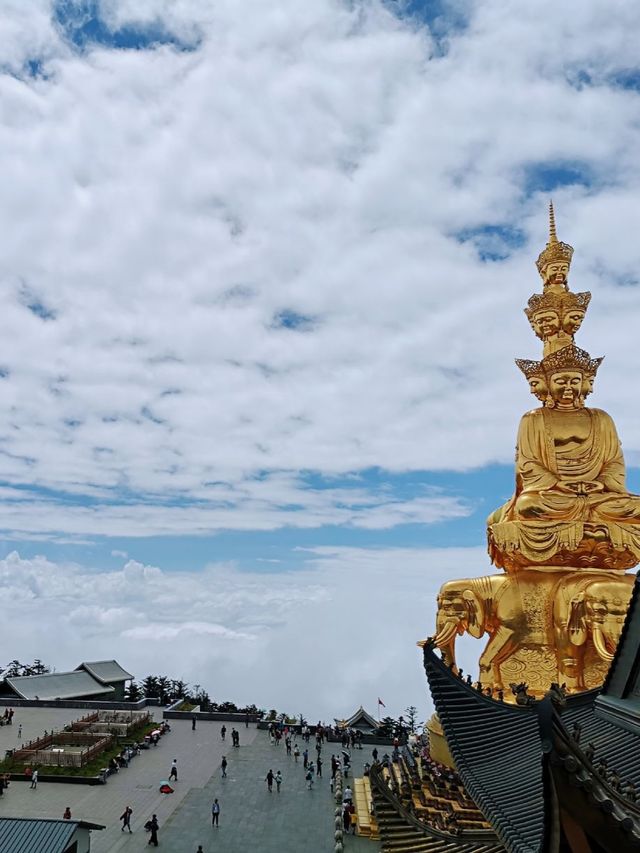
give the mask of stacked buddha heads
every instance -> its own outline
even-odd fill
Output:
[[[536,265],[543,281],[543,292],[534,294],[530,297],[525,313],[535,334],[543,343],[543,357],[541,361],[516,359],[516,363],[524,374],[529,384],[531,393],[544,405],[552,408],[557,405],[559,390],[553,387],[553,376],[561,373],[567,377],[572,389],[571,398],[573,408],[583,407],[585,398],[592,392],[597,371],[603,359],[599,358],[592,359],[587,352],[575,346],[574,337],[581,326],[586,314],[591,297],[590,292],[572,293],[568,286],[568,277],[573,251],[572,247],[557,239],[553,206],[550,202],[549,213],[549,239],[545,248],[538,257]],[[563,396],[569,400],[569,392],[565,391]]]

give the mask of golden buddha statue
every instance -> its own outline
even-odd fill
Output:
[[[529,383],[531,392],[545,405],[523,415],[518,432],[516,459],[516,490],[511,499],[488,518],[489,552],[495,564],[511,571],[521,567],[568,566],[626,570],[640,562],[640,497],[627,493],[624,461],[614,421],[604,410],[584,408],[584,398],[591,393],[601,358],[594,359],[573,344],[573,335],[579,329],[592,296],[588,293],[570,293],[567,280],[573,248],[557,240],[553,212],[550,208],[550,240],[536,263],[543,279],[544,293],[531,296],[526,313],[537,336],[544,341],[543,361],[516,360]]]
[[[522,416],[517,434],[515,490],[512,498],[489,517],[487,527],[491,561],[506,572],[448,581],[440,589],[434,641],[447,663],[456,671],[456,638],[463,634],[488,640],[479,660],[479,680],[484,690],[502,690],[506,701],[512,700],[506,686],[527,684],[532,696],[544,696],[551,682],[564,683],[571,693],[601,685],[617,643],[634,577],[623,572],[640,562],[640,497],[627,492],[624,461],[615,425],[606,411],[585,407],[585,399],[592,393],[601,358],[594,358],[575,345],[574,338],[586,315],[591,295],[569,291],[568,276],[573,249],[557,240],[553,210],[550,205],[550,237],[536,264],[543,281],[543,292],[531,296],[525,312],[537,337],[544,343],[542,360],[516,360],[540,406]]]

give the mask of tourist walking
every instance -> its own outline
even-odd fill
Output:
[[[169,778],[170,780],[173,779],[178,782],[177,760],[175,757],[172,762]]]
[[[306,774],[305,777],[307,783],[307,787],[310,791],[311,790],[313,786],[313,775],[310,769],[308,769]]]
[[[322,778],[322,767],[323,763],[320,755],[319,754],[317,760],[316,764],[317,768],[316,773],[318,778]]]
[[[283,778],[280,770],[278,770],[275,776],[275,780],[277,788],[277,792],[279,795]]]
[[[119,819],[123,824],[121,830],[123,833],[127,828],[130,834],[132,833],[131,826],[131,822],[132,808],[128,805]]]
[[[221,766],[221,774],[222,778],[226,778],[227,776],[226,769],[228,764],[227,760],[225,756],[222,757]]]
[[[293,752],[295,761],[297,764],[300,755],[300,751],[297,742],[295,746]]]
[[[30,787],[31,789],[35,789],[37,788],[38,776],[38,770],[34,769],[32,773],[31,779],[31,783]]]
[[[216,798],[213,803],[211,808],[212,816],[212,826],[215,826],[219,828],[219,823],[220,807],[218,799]]]
[[[157,847],[159,843],[158,838],[158,834],[159,826],[157,817],[154,813],[151,819],[146,825],[150,833],[150,837],[148,841],[148,845],[152,844]]]
[[[308,750],[309,749],[305,748],[302,754],[303,754],[303,767],[306,769],[308,766]]]
[[[271,794],[273,785],[274,775],[272,769],[269,769],[269,770],[266,777],[265,778],[266,783],[267,781],[268,790]]]
[[[22,738],[22,724],[19,724],[17,732],[17,736],[19,740]]]
[[[227,730],[225,725],[223,723],[223,725],[221,729],[221,738],[224,742],[225,739],[226,733]]]
[[[196,729],[196,721],[197,719],[195,715],[192,718],[192,731],[195,731]]]

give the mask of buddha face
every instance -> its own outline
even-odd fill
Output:
[[[583,377],[581,371],[567,370],[563,370],[553,373],[549,378],[549,391],[554,402],[557,408],[565,409],[580,408],[579,401],[582,393]]]
[[[532,375],[528,380],[530,391],[536,398],[542,402],[544,402],[548,395],[548,388],[544,377],[540,375]]]
[[[585,311],[578,308],[567,311],[563,316],[562,327],[566,333],[573,336],[580,328],[585,316]]]
[[[595,378],[595,374],[590,374],[584,376],[582,387],[582,393],[584,397],[588,396],[589,394],[593,393],[594,387]]]
[[[534,314],[532,320],[532,326],[537,336],[543,340],[555,334],[557,334],[560,328],[560,319],[557,312],[551,309],[544,309]]]
[[[544,269],[543,274],[545,288],[548,286],[556,288],[560,287],[566,290],[569,270],[569,263],[562,261],[549,263]]]

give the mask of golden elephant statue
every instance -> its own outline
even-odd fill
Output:
[[[457,636],[468,633],[477,639],[488,633],[489,640],[480,658],[479,665],[480,681],[487,686],[503,687],[499,664],[513,653],[522,639],[523,607],[517,576],[497,575],[449,581],[442,585],[437,598],[438,610],[434,643],[441,650],[444,662],[456,670],[455,641]]]
[[[524,676],[527,681],[535,676],[532,688],[537,695],[542,695],[551,682],[565,683],[569,691],[579,691],[601,685],[606,665],[612,659],[624,621],[635,576],[603,571],[574,571],[547,573],[523,569],[516,575],[501,574],[446,582],[439,591],[435,644],[441,651],[446,663],[456,670],[455,639],[465,633],[477,638],[488,635],[488,642],[479,659],[479,678],[482,683],[495,689],[504,687],[506,673],[532,659],[543,662],[545,668],[536,672],[535,668]]]
[[[626,615],[635,575],[625,575],[595,572],[583,572],[565,577],[558,585],[553,603],[553,619],[560,681],[564,681],[570,690],[583,690],[592,685],[586,685],[584,679],[584,658],[590,642],[602,661],[610,663],[613,658]]]

